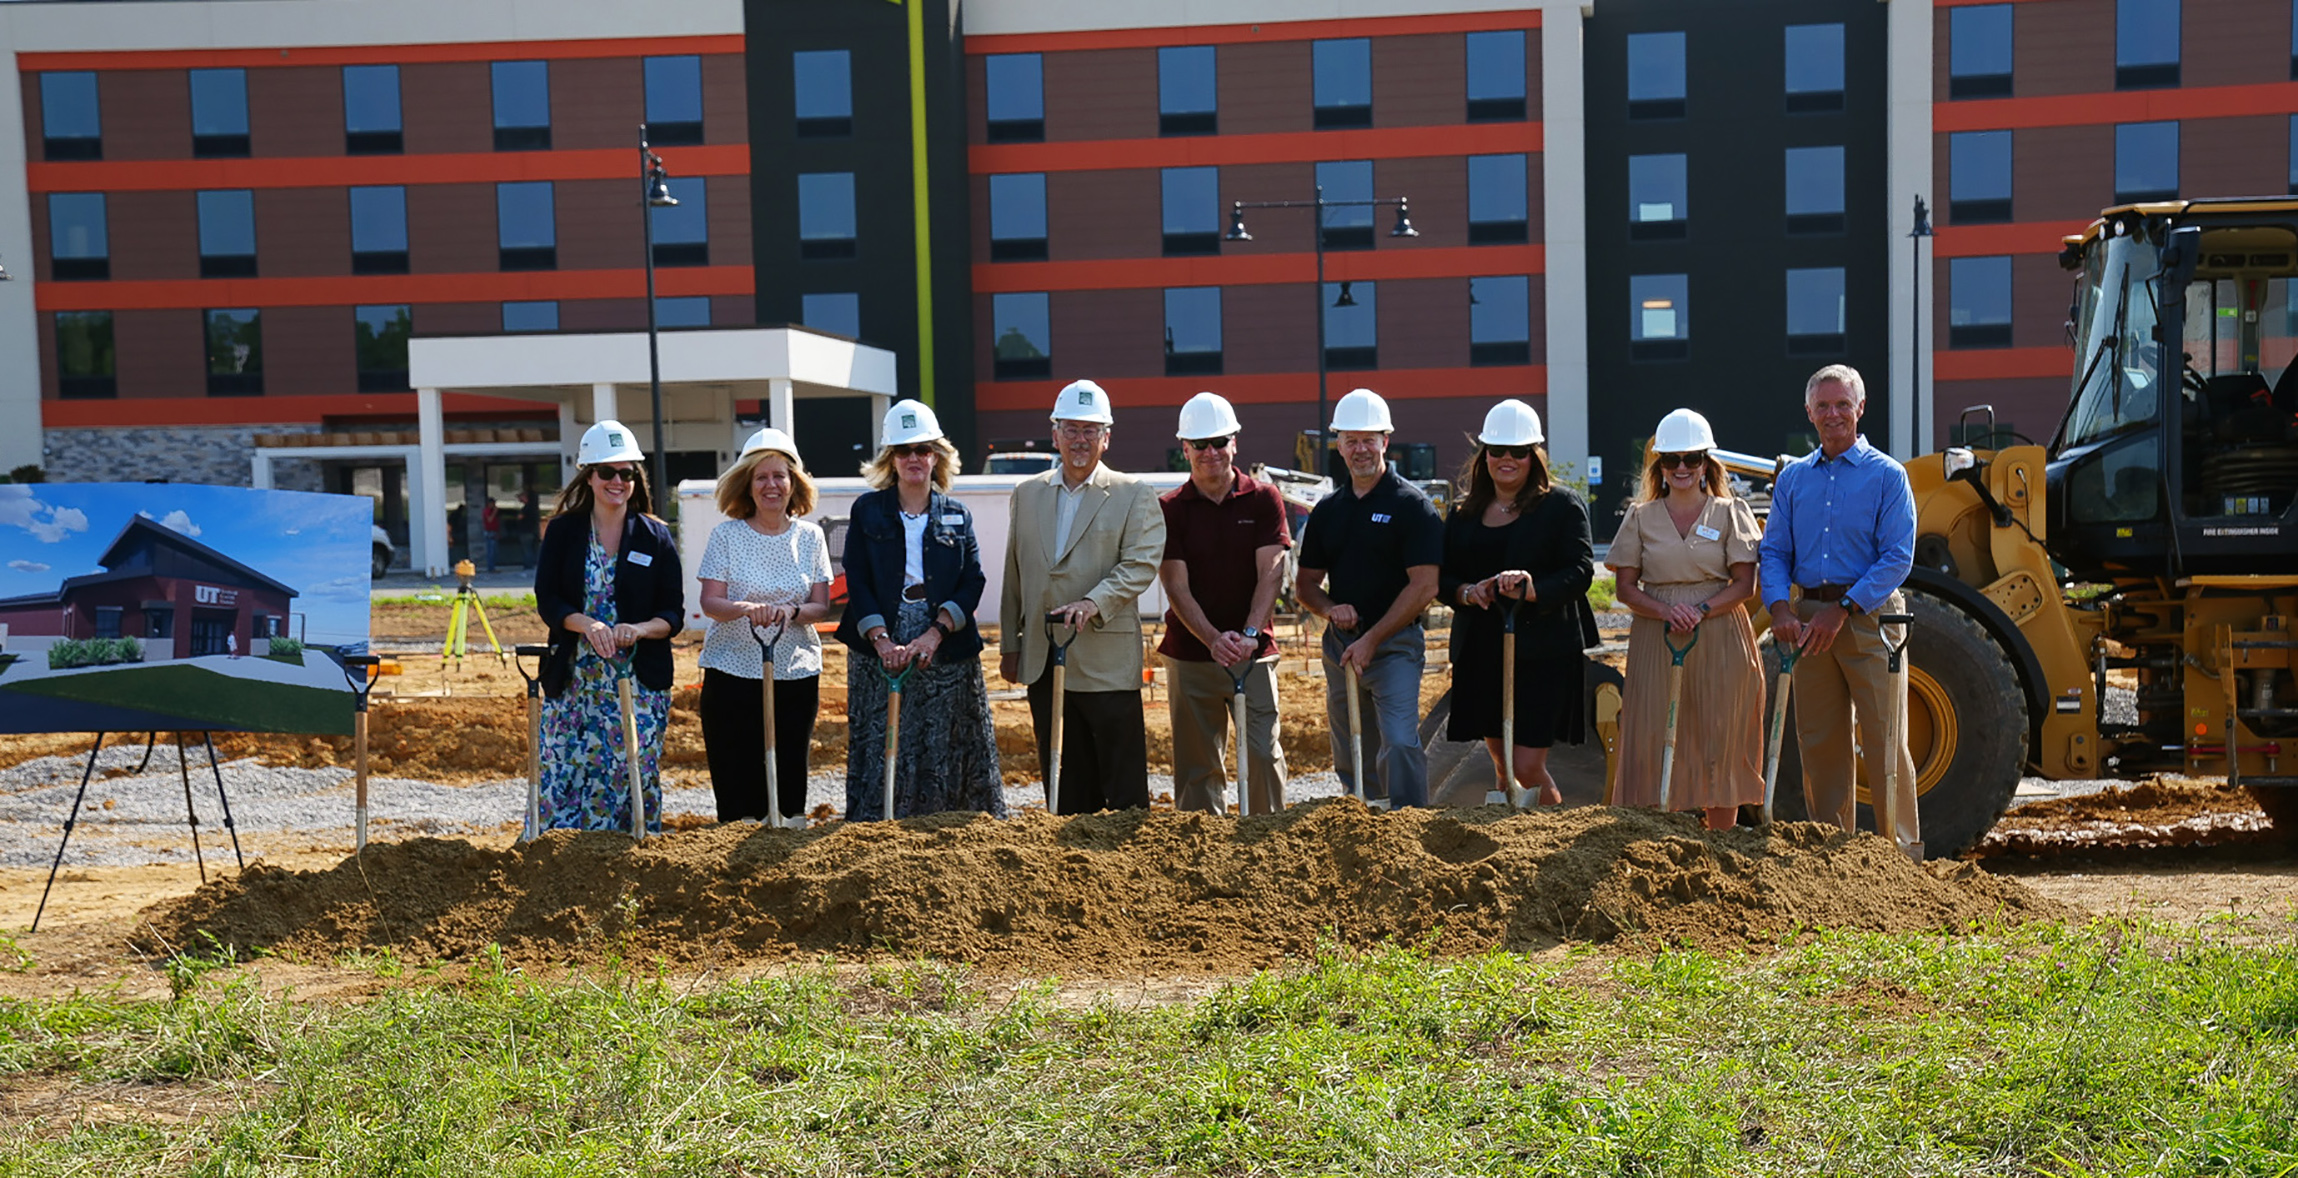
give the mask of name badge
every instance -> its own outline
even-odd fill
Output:
[[[649,567],[652,563],[652,556],[644,552],[632,551],[627,554],[627,558],[630,563],[639,567]]]
[[[1704,525],[1697,525],[1694,529],[1694,534],[1703,539],[1714,541],[1721,539],[1721,533],[1717,529]]]
[[[1370,518],[1371,522],[1378,523],[1386,523],[1391,521],[1392,516],[1388,513],[1371,513]]]
[[[962,526],[965,522],[965,515],[952,513],[943,515],[940,521],[943,526]]]

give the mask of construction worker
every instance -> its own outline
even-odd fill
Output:
[[[1278,723],[1272,613],[1290,538],[1283,499],[1275,486],[1235,470],[1240,424],[1229,402],[1213,392],[1199,392],[1182,407],[1177,432],[1190,464],[1190,481],[1160,497],[1167,537],[1160,575],[1169,606],[1159,650],[1167,670],[1168,709],[1173,741],[1174,797],[1177,809],[1226,812],[1223,764],[1235,687],[1232,676],[1242,663],[1251,667],[1246,679],[1248,767],[1238,798],[1243,813],[1267,815],[1283,807],[1285,772]]]
[[[1001,676],[1008,682],[1027,683],[1041,766],[1051,765],[1052,667],[1048,614],[1059,614],[1062,627],[1076,635],[1067,660],[1059,809],[1064,814],[1148,806],[1146,735],[1141,703],[1142,650],[1137,599],[1155,579],[1165,548],[1165,524],[1153,489],[1138,479],[1109,469],[1101,460],[1109,445],[1113,420],[1107,393],[1089,379],[1062,388],[1051,414],[1059,465],[1017,486],[1009,504],[1008,546],[1001,593]]]
[[[1856,829],[1853,741],[1855,737],[1879,792],[1887,757],[1898,761],[1893,806],[1897,829],[1889,834],[1916,861],[1923,859],[1913,763],[1903,740],[1897,748],[1884,748],[1887,707],[1903,716],[1907,700],[1888,671],[1885,635],[1876,615],[1903,613],[1906,605],[1899,591],[1912,566],[1916,516],[1909,478],[1901,464],[1870,445],[1857,428],[1864,406],[1864,382],[1855,368],[1829,364],[1806,382],[1806,413],[1818,431],[1820,448],[1785,467],[1774,484],[1768,522],[1760,544],[1760,586],[1776,642],[1801,649],[1792,676],[1806,800],[1812,819],[1833,822],[1846,831]]]
[[[1356,789],[1349,742],[1347,671],[1355,670],[1360,686],[1360,712],[1367,722],[1360,741],[1368,778],[1362,790],[1367,800],[1417,806],[1427,805],[1427,761],[1418,734],[1420,682],[1424,663],[1424,640],[1418,618],[1436,594],[1443,551],[1443,522],[1427,495],[1389,469],[1384,453],[1394,426],[1385,399],[1361,387],[1339,400],[1332,422],[1350,478],[1313,508],[1304,533],[1295,588],[1300,605],[1328,621],[1322,648],[1333,759],[1346,793]]]

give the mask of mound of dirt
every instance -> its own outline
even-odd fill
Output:
[[[1561,939],[1663,938],[1719,947],[1762,943],[1800,925],[1897,931],[1959,929],[1976,920],[2066,917],[2072,911],[1970,866],[1919,868],[1878,839],[1808,823],[1707,835],[1689,818],[1598,808],[1516,815],[1505,808],[1381,814],[1340,798],[1248,820],[1192,813],[1134,811],[1057,819],[1032,811],[1007,822],[954,813],[890,824],[834,824],[797,833],[740,824],[669,834],[636,846],[620,835],[556,832],[526,846],[494,851],[438,839],[379,846],[326,871],[295,872],[260,865],[146,912],[145,949],[199,944],[202,930],[240,951],[263,948],[319,957],[387,945],[412,958],[465,957],[493,942],[523,961],[770,959],[822,953],[928,955],[1017,971],[1254,968],[1313,953],[1321,936],[1358,946],[1394,939],[1456,952],[1540,946]]]
[[[1975,850],[1979,856],[2059,854],[2069,851],[2273,842],[2276,836],[2266,815],[2246,789],[2228,786],[2223,779],[2156,778],[2083,795],[2030,802],[2008,811]]]

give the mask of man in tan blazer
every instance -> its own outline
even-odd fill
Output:
[[[1061,814],[1147,807],[1146,736],[1141,700],[1143,650],[1137,598],[1155,581],[1166,544],[1164,516],[1153,488],[1102,464],[1113,422],[1107,394],[1093,381],[1079,380],[1062,389],[1053,411],[1053,438],[1062,459],[1055,469],[1021,483],[1010,500],[1007,551],[1000,605],[1002,678],[1027,685],[1040,765],[1051,764],[1052,672],[1047,616],[1058,612],[1079,634],[1067,653],[1059,804]]]

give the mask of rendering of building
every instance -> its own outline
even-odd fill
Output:
[[[147,639],[147,660],[252,653],[255,640],[288,635],[291,605],[300,592],[215,549],[144,516],[131,519],[100,557],[103,572],[65,578],[52,593],[0,599],[0,621],[12,635],[32,637]]]

